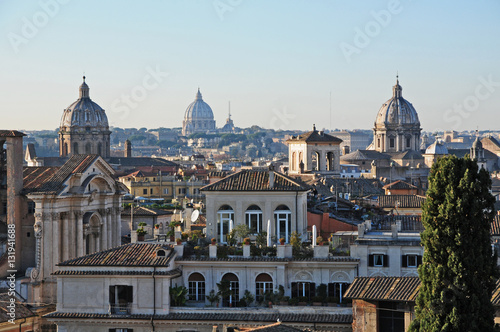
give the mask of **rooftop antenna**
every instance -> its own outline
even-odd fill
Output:
[[[332,115],[331,100],[331,96],[332,94],[330,89],[329,105],[330,119],[330,130],[332,130]]]

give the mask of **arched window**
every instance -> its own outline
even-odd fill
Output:
[[[297,164],[296,156],[296,152],[293,152],[292,154],[291,169],[293,171],[295,171],[297,168],[296,164]]]
[[[250,232],[256,234],[262,231],[262,210],[256,205],[252,205],[246,210],[245,214],[245,218],[246,222],[250,230]]]
[[[333,171],[334,169],[334,153],[332,152],[327,152],[326,155],[326,160],[327,170],[329,171]]]
[[[320,155],[318,152],[314,151],[311,153],[311,157],[312,169],[314,171],[319,171],[320,169]]]
[[[288,244],[291,233],[291,212],[289,208],[285,205],[281,205],[276,208],[274,214],[276,234],[277,239],[284,238],[286,243]]]
[[[85,147],[85,152],[86,154],[90,154],[92,153],[91,144],[89,143],[87,143]]]
[[[204,301],[205,299],[205,279],[203,275],[199,273],[193,273],[189,276],[188,281],[188,294],[189,300],[194,301]]]
[[[272,293],[273,291],[273,282],[272,278],[269,274],[265,273],[262,273],[257,276],[255,281],[256,283],[256,302],[260,302],[264,301],[265,294],[268,293]]]
[[[222,289],[221,292],[224,294],[222,299],[223,303],[223,306],[236,307],[239,301],[239,279],[235,274],[231,273],[227,273],[222,277],[221,284],[220,283]]]
[[[78,144],[79,143],[75,142],[73,144],[73,149],[72,154],[79,154]]]
[[[217,228],[217,236],[220,243],[226,243],[227,241],[227,236],[229,233],[229,228],[230,220],[234,220],[234,211],[232,207],[228,205],[224,205],[219,208],[217,215],[218,218],[217,223],[218,221]]]

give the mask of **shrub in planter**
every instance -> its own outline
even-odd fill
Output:
[[[291,305],[298,305],[299,301],[299,298],[291,298],[288,303]]]
[[[323,240],[322,236],[318,236],[316,239],[316,243],[321,246],[323,245]]]
[[[246,245],[250,245],[250,238],[246,237],[245,239],[244,237],[243,243]]]
[[[281,245],[284,245],[285,243],[285,238],[280,238],[279,241]]]
[[[212,238],[211,240],[211,244],[214,245],[217,243],[216,238]]]

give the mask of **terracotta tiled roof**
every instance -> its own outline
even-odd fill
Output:
[[[136,271],[138,270],[130,271],[90,271],[84,270],[86,271],[66,270],[58,270],[52,274],[57,276],[88,275],[116,275],[127,276],[146,275],[150,275],[153,273],[150,271]],[[177,268],[172,270],[166,271],[156,271],[154,275],[171,276],[181,276],[182,272],[180,268]]]
[[[172,166],[176,167],[179,166],[175,163],[161,158],[143,157],[111,157],[106,160],[111,164],[117,164],[125,167],[154,166]]]
[[[251,328],[238,328],[237,331],[244,332],[242,331],[248,332],[252,331],[267,332],[286,332],[303,331],[290,326],[284,325],[283,326],[282,322],[278,322],[276,323],[259,327]]]
[[[23,167],[23,190],[26,192],[36,191],[38,187],[39,188],[59,170],[59,167],[48,167],[42,166],[44,167]]]
[[[421,208],[422,204],[426,198],[425,196],[415,195],[380,195],[378,198],[379,207],[384,208],[395,208],[397,203],[399,208]]]
[[[325,133],[320,132],[316,130],[315,130],[296,136],[294,136],[286,141],[287,143],[302,142],[306,142],[311,143],[315,142],[336,143],[338,144],[342,142],[342,139]]]
[[[0,137],[22,137],[27,135],[19,131],[13,130],[0,130]]]
[[[372,300],[403,301],[414,302],[416,298],[420,284],[419,277],[357,277],[351,285],[344,296],[344,297],[354,299]]]
[[[271,188],[269,184],[269,175],[270,171],[260,170],[242,170],[201,188],[202,191],[306,191],[310,189],[304,185],[300,184],[296,181],[278,172],[273,171],[274,173],[274,186]]]
[[[38,180],[34,181],[30,187],[25,187],[23,190],[24,193],[32,193],[57,194],[64,189],[63,185],[70,175],[83,172],[100,156],[96,155],[72,155],[68,161],[49,177],[48,173],[44,176],[40,175]]]
[[[492,301],[493,305],[498,306],[500,305],[500,279],[498,279],[496,283],[496,286],[492,294],[491,303]]]
[[[165,315],[155,315],[154,320],[160,320],[183,321],[213,321],[222,322],[224,321],[275,322],[279,319],[281,322],[288,323],[296,322],[309,323],[325,323],[348,324],[352,323],[352,314],[320,314],[298,313],[252,313],[236,312],[229,310],[227,312],[211,313],[186,312],[184,313],[172,313]],[[152,315],[141,314],[129,315],[98,314],[86,313],[71,313],[53,312],[43,317],[50,318],[92,319],[121,319],[125,317],[129,319],[151,320]]]
[[[142,266],[146,267],[147,266],[168,266],[169,262],[173,256],[173,252],[172,247],[155,243],[130,243],[114,248],[65,261],[56,265],[61,266],[133,266],[137,267]],[[163,249],[167,252],[165,256],[157,257],[156,253],[158,249]]]
[[[20,302],[16,297],[15,306],[15,319],[21,319],[29,317],[36,316],[30,309],[27,304]],[[4,323],[8,321],[11,317],[7,315],[8,313],[6,306],[11,300],[11,296],[7,293],[0,293],[0,303],[3,303],[0,307],[0,323]],[[11,325],[14,326],[16,325]]]
[[[490,231],[491,235],[496,236],[500,236],[500,217],[499,215],[495,215],[493,220],[491,224]]]
[[[421,153],[417,151],[413,150],[405,150],[407,151],[393,153],[389,152],[387,154],[391,155],[393,159],[411,160],[412,159],[423,159],[423,157]]]
[[[244,261],[252,262],[256,261],[261,262],[298,262],[302,261],[327,262],[357,262],[361,259],[348,256],[334,256],[326,258],[279,258],[274,256],[272,257],[263,257],[259,256],[251,257],[236,256],[223,258],[219,258],[201,257],[191,256],[189,257],[180,257],[176,258],[176,261],[202,261],[225,262],[246,262]]]
[[[138,206],[140,207],[134,207],[134,211],[133,212],[134,216],[153,216],[170,215],[174,213],[172,211],[168,211],[157,209],[146,207]],[[130,208],[126,208],[121,214],[123,216],[130,216]]]
[[[344,296],[344,297],[353,299],[374,300],[402,301],[409,302],[414,302],[419,292],[420,282],[419,277],[357,277],[348,289]],[[498,279],[494,290],[492,294],[491,301],[493,305],[498,306],[500,305],[500,279]]]
[[[384,186],[383,188],[386,189],[417,189],[417,187],[411,184],[401,180],[397,180],[397,181],[391,183]]]

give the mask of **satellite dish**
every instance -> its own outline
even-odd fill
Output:
[[[192,214],[191,215],[191,222],[195,222],[198,219],[199,215],[199,210],[194,210]]]

